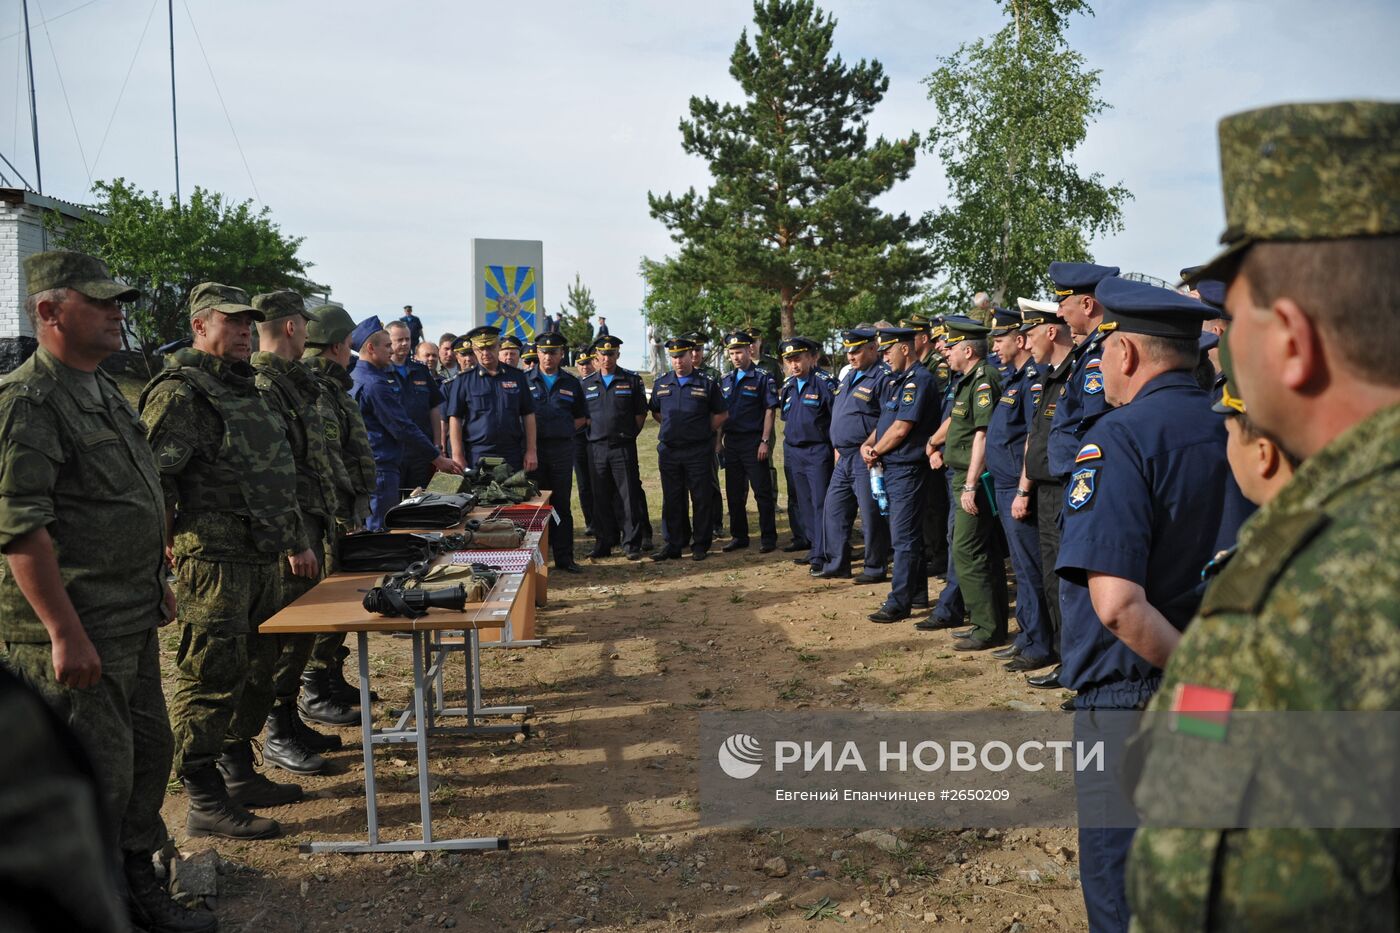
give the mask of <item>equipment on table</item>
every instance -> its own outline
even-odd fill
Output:
[[[465,567],[447,565],[428,569],[426,562],[418,562],[397,573],[387,575],[380,580],[378,585],[365,592],[363,607],[369,612],[390,617],[420,618],[431,608],[462,612],[468,602],[483,602],[499,577],[499,573],[484,565],[476,564]]]
[[[385,517],[385,525],[389,528],[450,528],[460,524],[476,502],[476,496],[470,493],[450,495],[426,492],[406,499],[389,509]]]

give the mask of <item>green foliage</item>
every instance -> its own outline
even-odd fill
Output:
[[[142,290],[142,298],[128,312],[132,328],[143,347],[149,348],[188,334],[187,297],[193,286],[210,280],[242,288],[252,294],[288,288],[303,294],[329,291],[303,278],[310,264],[296,255],[304,238],[284,236],[265,207],[255,212],[250,199],[236,204],[226,201],[223,195],[196,187],[186,203],[144,192],[119,177],[111,182],[99,181],[93,186],[98,199],[91,207],[106,216],[106,224],[93,218],[66,228],[55,214],[45,221],[58,245],[96,255],[107,263],[112,272]]]
[[[1131,195],[1121,184],[1105,185],[1101,174],[1081,175],[1071,156],[1086,137],[1089,123],[1108,106],[1098,97],[1099,71],[1087,69],[1084,56],[1070,48],[1063,31],[1072,13],[1093,13],[1082,0],[1003,0],[1011,22],[993,36],[963,45],[925,79],[939,119],[929,132],[926,148],[940,156],[953,194],[950,205],[928,215],[936,260],[952,288],[966,300],[977,290],[987,290],[998,304],[1045,294],[1045,271],[1051,260],[1080,261],[1089,259],[1088,242],[1093,236],[1122,229],[1121,205]]]
[[[891,141],[867,138],[868,117],[889,87],[879,62],[848,64],[832,51],[835,21],[808,0],[757,0],[754,6],[755,34],[742,33],[731,57],[730,72],[744,94],[740,106],[697,97],[690,100],[690,118],[680,122],[683,150],[706,160],[714,182],[706,193],[648,194],[651,214],[667,226],[681,250],[649,284],[661,295],[647,301],[660,314],[652,322],[669,331],[676,319],[722,326],[741,323],[745,315],[770,334],[767,319],[776,305],[776,330],[787,336],[801,329],[820,335],[860,314],[849,303],[863,296],[868,306],[897,305],[929,270],[929,258],[921,243],[923,223],[880,211],[872,202],[909,174],[917,158],[919,135]]]
[[[560,310],[558,328],[560,333],[567,338],[571,347],[583,347],[590,343],[593,337],[593,328],[592,319],[596,311],[596,303],[591,294],[591,290],[582,283],[580,274],[576,272],[574,282],[566,287],[566,301]]]

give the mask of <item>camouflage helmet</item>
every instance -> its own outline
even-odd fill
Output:
[[[327,304],[311,309],[307,314],[308,318],[306,337],[308,345],[323,347],[334,346],[347,338],[355,328],[354,320],[342,306]]]

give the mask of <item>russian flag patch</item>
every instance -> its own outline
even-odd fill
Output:
[[[1094,444],[1087,444],[1080,450],[1075,459],[1075,463],[1081,463],[1102,458],[1102,452],[1098,445]]]

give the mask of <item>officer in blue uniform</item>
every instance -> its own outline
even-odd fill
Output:
[[[1034,671],[1053,663],[1055,651],[1045,598],[1038,529],[1033,509],[1024,521],[1013,516],[1015,502],[1020,493],[1026,441],[1041,391],[1040,372],[1021,333],[1022,314],[995,307],[989,338],[1011,375],[1005,381],[987,429],[986,468],[992,477],[998,516],[1003,529],[1016,582],[1016,615],[1020,631],[1012,645],[993,652],[993,657],[1007,661],[1007,671]]]
[[[499,359],[501,363],[520,369],[521,355],[524,348],[524,342],[518,337],[512,334],[501,335],[499,346]]]
[[[408,334],[404,334],[403,346],[393,343],[395,373],[403,390],[402,395],[404,407],[412,420],[435,443],[434,457],[426,458],[407,452],[401,467],[400,480],[404,492],[426,485],[433,472],[432,460],[442,452],[436,448],[442,415],[439,409],[445,399],[438,380],[427,366],[414,359],[409,352]],[[391,328],[397,325],[407,331],[407,326],[400,321],[390,324]],[[390,330],[392,340],[395,334]]]
[[[612,548],[621,544],[628,560],[640,560],[647,521],[644,500],[641,496],[636,439],[646,419],[647,405],[645,388],[639,375],[617,364],[622,339],[606,334],[591,349],[595,369],[581,380],[587,417],[588,459],[592,472],[593,510],[595,545],[588,555],[592,560],[610,556]]]
[[[687,493],[694,510],[692,558],[697,561],[704,560],[711,545],[719,507],[717,491],[713,479],[716,432],[727,419],[727,404],[718,382],[693,368],[694,341],[684,337],[667,340],[666,346],[673,370],[654,382],[649,408],[659,424],[658,464],[662,486],[665,547],[652,556],[657,561],[679,558],[686,540]]]
[[[520,355],[521,367],[527,374],[537,369],[539,360],[539,355],[537,343],[527,343],[523,348]]]
[[[725,472],[725,489],[729,512],[731,540],[722,547],[725,552],[747,548],[750,542],[747,515],[748,491],[752,487],[758,514],[761,554],[776,549],[776,492],[771,483],[775,412],[778,405],[778,386],[770,376],[756,365],[751,355],[751,341],[746,331],[735,331],[726,336],[725,347],[734,368],[720,380],[721,390],[728,404],[728,417],[722,429],[722,462]]]
[[[515,468],[533,472],[538,466],[534,403],[523,371],[499,360],[499,328],[484,325],[470,331],[458,342],[466,342],[474,351],[477,364],[451,381],[446,407],[450,422],[450,444],[454,458],[464,468],[474,466],[485,456],[499,457]]]
[[[351,348],[360,354],[358,362],[351,370],[352,385],[349,392],[362,413],[375,462],[376,481],[371,500],[371,514],[366,523],[367,530],[384,530],[384,517],[389,509],[400,501],[400,465],[405,456],[425,457],[436,470],[459,473],[460,469],[453,461],[439,454],[434,443],[410,418],[403,404],[403,390],[393,370],[389,335],[375,315],[357,326],[351,336]]]
[[[882,466],[890,505],[889,525],[894,554],[892,588],[882,607],[868,617],[875,623],[892,623],[908,617],[916,600],[927,602],[927,571],[923,564],[922,516],[925,508],[926,481],[929,474],[925,444],[936,429],[941,410],[934,377],[914,359],[914,330],[902,328],[883,328],[876,332],[889,374],[884,387],[881,410],[875,428],[860,450],[867,467]]]
[[[1202,321],[1217,316],[1206,304],[1171,290],[1108,275],[1095,288],[1096,299],[1106,310],[1099,326],[1102,392],[1111,408],[1087,418],[1065,492],[1064,525],[1056,570],[1061,576],[1063,683],[1076,690],[1077,738],[1103,726],[1099,710],[1142,710],[1160,683],[1161,669],[1197,607],[1200,568],[1209,562],[1230,472],[1225,453],[1226,433],[1207,393],[1197,386],[1191,373]],[[1128,918],[1123,874],[1133,829],[1095,827],[1091,824],[1080,829],[1081,879],[1091,930],[1127,930]],[[1116,798],[1115,773],[1075,774],[1081,814],[1102,813]]]
[[[1094,296],[1095,287],[1104,279],[1117,276],[1120,269],[1089,263],[1052,262],[1047,270],[1059,301],[1059,312],[1077,339],[1068,380],[1061,388],[1052,420],[1048,448],[1049,468],[1058,476],[1067,477],[1071,471],[1084,434],[1084,420],[1105,410],[1100,348],[1104,336],[1096,330],[1103,316],[1103,307]]]
[[[796,488],[790,487],[790,498],[795,498],[808,531],[810,549],[807,557],[795,559],[795,563],[808,563],[810,575],[819,576],[830,557],[824,543],[823,507],[833,471],[833,452],[830,435],[835,385],[830,375],[816,368],[821,346],[812,340],[793,336],[780,343],[780,354],[790,374],[780,392],[779,405],[784,425],[784,458]]]
[[[579,380],[561,367],[567,342],[560,333],[552,332],[539,335],[535,345],[540,365],[525,374],[535,410],[539,466],[534,477],[541,489],[551,491],[550,501],[558,518],[558,525],[550,534],[550,551],[556,567],[564,572],[577,573],[581,571],[574,559],[574,535],[571,503],[575,432],[587,422],[583,388]]]
[[[945,468],[933,470],[930,482],[939,484],[939,491],[928,496],[932,501],[936,494],[942,501],[935,510],[943,516],[945,540],[944,552],[947,556],[943,574],[945,584],[929,616],[915,624],[916,630],[929,631],[958,627],[966,620],[967,610],[953,556],[953,536],[960,492],[953,488],[952,470]],[[939,425],[948,420],[952,412],[955,398],[962,386],[964,377],[949,366],[947,360],[949,345],[947,341],[949,333],[945,320],[941,319],[932,331],[934,349],[942,361],[942,369],[946,371],[946,378],[934,381],[939,390]]]
[[[593,506],[592,470],[589,460],[588,426],[586,424],[575,433],[575,476],[579,491],[579,497],[585,523],[584,533],[588,536],[594,536],[593,519],[594,515]],[[594,351],[591,346],[573,351],[573,364],[580,382],[593,372]]]
[[[835,389],[830,428],[835,464],[823,506],[823,547],[827,557],[819,575],[823,578],[849,578],[851,571],[850,539],[857,507],[861,518],[864,541],[864,569],[854,582],[858,584],[877,584],[885,581],[890,551],[889,517],[881,514],[871,491],[869,471],[859,451],[878,423],[888,371],[881,362],[875,329],[847,329],[841,336],[850,368]]]

